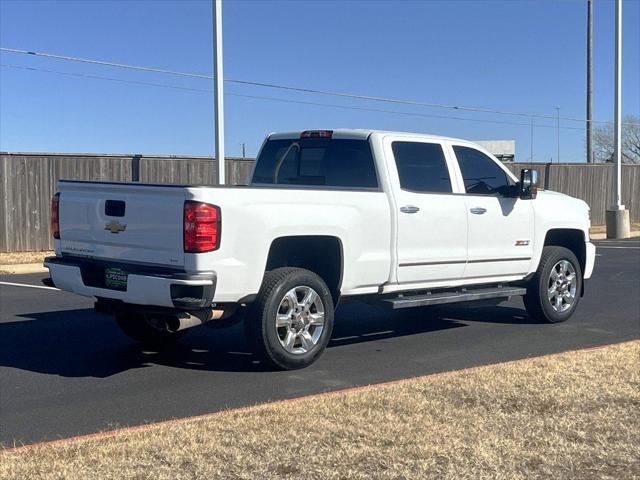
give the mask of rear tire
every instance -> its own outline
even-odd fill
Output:
[[[122,332],[130,338],[146,346],[157,347],[165,347],[172,344],[184,335],[185,331],[172,332],[167,329],[162,319],[152,317],[144,314],[129,312],[116,313],[115,319]]]
[[[552,246],[546,246],[543,250],[540,262],[536,273],[527,286],[527,293],[524,297],[525,307],[530,316],[539,321],[549,323],[559,323],[568,320],[575,311],[579,302],[583,279],[580,264],[573,252],[564,247]]]
[[[331,293],[325,282],[316,274],[305,269],[286,267],[273,270],[266,274],[259,293],[246,319],[247,333],[257,353],[274,367],[287,370],[304,368],[315,362],[322,354],[331,336],[334,318],[334,306]]]

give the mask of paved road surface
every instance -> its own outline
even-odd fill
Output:
[[[205,413],[228,408],[342,388],[640,338],[640,240],[598,242],[596,270],[578,310],[569,322],[557,325],[535,324],[525,315],[520,298],[497,307],[476,308],[444,307],[437,311],[422,309],[394,313],[358,303],[342,306],[338,311],[333,341],[321,360],[308,369],[291,372],[266,371],[248,353],[239,327],[216,331],[203,326],[190,331],[172,351],[161,353],[143,351],[121,333],[110,318],[93,313],[91,300],[55,290],[6,285],[12,283],[39,285],[43,275],[5,275],[0,283],[0,320],[0,442],[6,445],[58,438],[122,426]]]

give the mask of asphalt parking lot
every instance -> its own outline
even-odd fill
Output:
[[[557,325],[535,324],[525,313],[519,298],[495,307],[448,307],[391,312],[357,302],[339,307],[332,342],[321,360],[308,369],[290,372],[267,371],[247,350],[240,325],[219,331],[205,327],[193,328],[173,349],[161,353],[143,350],[122,334],[110,318],[92,312],[93,300],[42,287],[41,280],[46,274],[0,276],[0,442],[6,446],[88,433],[106,429],[204,413],[319,392],[612,343],[640,338],[640,239],[599,242],[594,276],[588,283],[577,313],[566,323]]]

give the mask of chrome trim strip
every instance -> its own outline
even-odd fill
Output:
[[[478,263],[500,262],[513,261],[530,261],[532,257],[516,257],[512,258],[502,258],[488,259],[472,260],[468,261],[464,260],[439,261],[433,262],[422,262],[400,263],[398,267],[424,266],[431,265],[441,265],[452,264],[471,263],[469,264]]]
[[[467,263],[479,263],[494,262],[515,261],[530,261],[532,257],[512,257],[510,258],[504,258],[490,259],[472,260]]]

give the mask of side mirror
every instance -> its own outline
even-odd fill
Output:
[[[519,191],[519,197],[522,199],[535,199],[537,195],[538,185],[538,171],[535,169],[523,169],[520,176]]]

